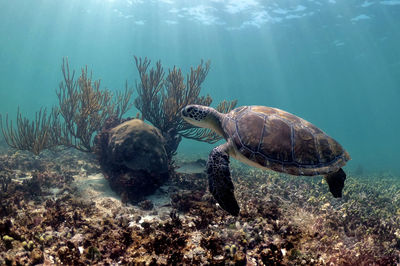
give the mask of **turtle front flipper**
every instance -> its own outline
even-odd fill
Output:
[[[344,171],[343,171],[341,167],[337,172],[331,173],[326,175],[325,178],[329,186],[329,189],[335,198],[342,197],[342,191],[344,186],[344,182],[346,178],[346,175]]]
[[[207,166],[207,171],[209,183],[209,189],[211,193],[216,200],[222,208],[234,216],[238,215],[240,209],[234,195],[234,187],[230,176],[229,161],[229,156],[227,151],[229,150],[229,143],[226,143],[213,149],[210,154],[208,159]]]

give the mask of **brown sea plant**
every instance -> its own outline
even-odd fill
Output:
[[[35,115],[33,120],[23,117],[18,108],[16,125],[15,127],[6,114],[4,126],[0,115],[0,122],[3,135],[6,142],[9,146],[18,150],[27,150],[37,155],[44,150],[61,146],[72,147],[85,152],[92,152],[93,148],[94,134],[100,130],[108,119],[121,120],[123,115],[131,108],[133,104],[130,100],[133,93],[133,89],[129,88],[126,82],[124,92],[112,93],[109,89],[100,89],[100,80],[92,80],[92,72],[89,72],[87,67],[83,68],[79,77],[75,80],[75,71],[70,71],[69,64],[67,59],[63,59],[62,68],[63,80],[56,91],[58,99],[58,106],[52,108],[52,112],[48,114],[45,108],[40,109]]]
[[[170,159],[175,154],[182,137],[180,136],[210,143],[214,143],[223,138],[209,129],[197,128],[185,122],[181,117],[180,112],[183,107],[190,104],[196,104],[210,106],[213,100],[210,95],[200,96],[202,85],[210,69],[210,61],[200,63],[196,68],[191,68],[185,79],[181,69],[174,66],[173,69],[169,69],[167,75],[165,72],[160,61],[156,62],[155,67],[149,68],[151,61],[145,57],[144,59],[134,56],[140,80],[136,83],[136,88],[138,95],[134,102],[137,109],[141,112],[144,119],[152,123],[155,127],[159,128],[166,140],[166,150]],[[217,107],[218,111],[223,112],[228,112],[236,106],[237,100],[231,101],[223,101]]]
[[[107,89],[100,89],[100,80],[92,80],[92,72],[88,72],[87,66],[81,70],[81,74],[78,79],[75,79],[75,71],[70,72],[68,60],[63,58],[62,71],[64,80],[60,84],[57,94],[59,105],[59,111],[63,119],[61,144],[65,146],[70,146],[82,151],[89,152],[93,151],[93,144],[94,134],[100,130],[107,120],[111,118],[121,120],[123,115],[131,108],[132,104],[130,100],[133,93],[133,89],[129,89],[126,82],[124,92],[118,92],[115,97],[113,93]]]
[[[28,117],[23,117],[18,107],[17,113],[16,127],[13,126],[13,122],[8,120],[8,113],[5,117],[5,123],[3,124],[2,116],[0,114],[0,124],[5,142],[11,147],[18,150],[25,150],[30,151],[36,155],[38,155],[42,150],[54,148],[59,144],[60,132],[60,123],[57,108],[53,108],[49,115],[44,107],[35,113],[35,119],[31,121]]]

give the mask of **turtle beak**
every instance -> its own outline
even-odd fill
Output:
[[[188,105],[189,106],[185,106],[181,111],[181,116],[182,114],[183,118],[187,118],[190,117],[190,113],[189,110],[190,112],[193,108],[192,106]]]
[[[188,109],[186,107],[181,110],[181,115],[184,120],[187,121],[188,115],[188,113],[186,109]]]
[[[181,114],[183,117],[187,116],[187,114],[186,107],[185,107],[181,110]]]

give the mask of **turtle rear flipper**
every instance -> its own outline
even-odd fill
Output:
[[[207,171],[209,183],[209,189],[211,193],[216,200],[222,208],[234,216],[238,215],[240,209],[234,195],[234,187],[230,176],[229,161],[229,156],[227,152],[228,146],[228,142],[213,149],[210,154],[208,159],[207,166]]]
[[[343,171],[341,167],[337,172],[331,173],[326,175],[325,178],[329,186],[329,189],[335,198],[342,197],[342,191],[344,186],[344,182],[346,178],[346,175],[344,171]]]

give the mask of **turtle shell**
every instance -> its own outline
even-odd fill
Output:
[[[233,110],[225,116],[222,122],[222,126],[226,134],[226,138],[231,139],[237,150],[242,155],[259,166],[271,169],[275,171],[296,175],[308,175],[310,176],[335,172],[345,165],[350,158],[349,154],[345,151],[339,143],[312,124],[301,118],[279,109],[262,106],[243,106]]]

